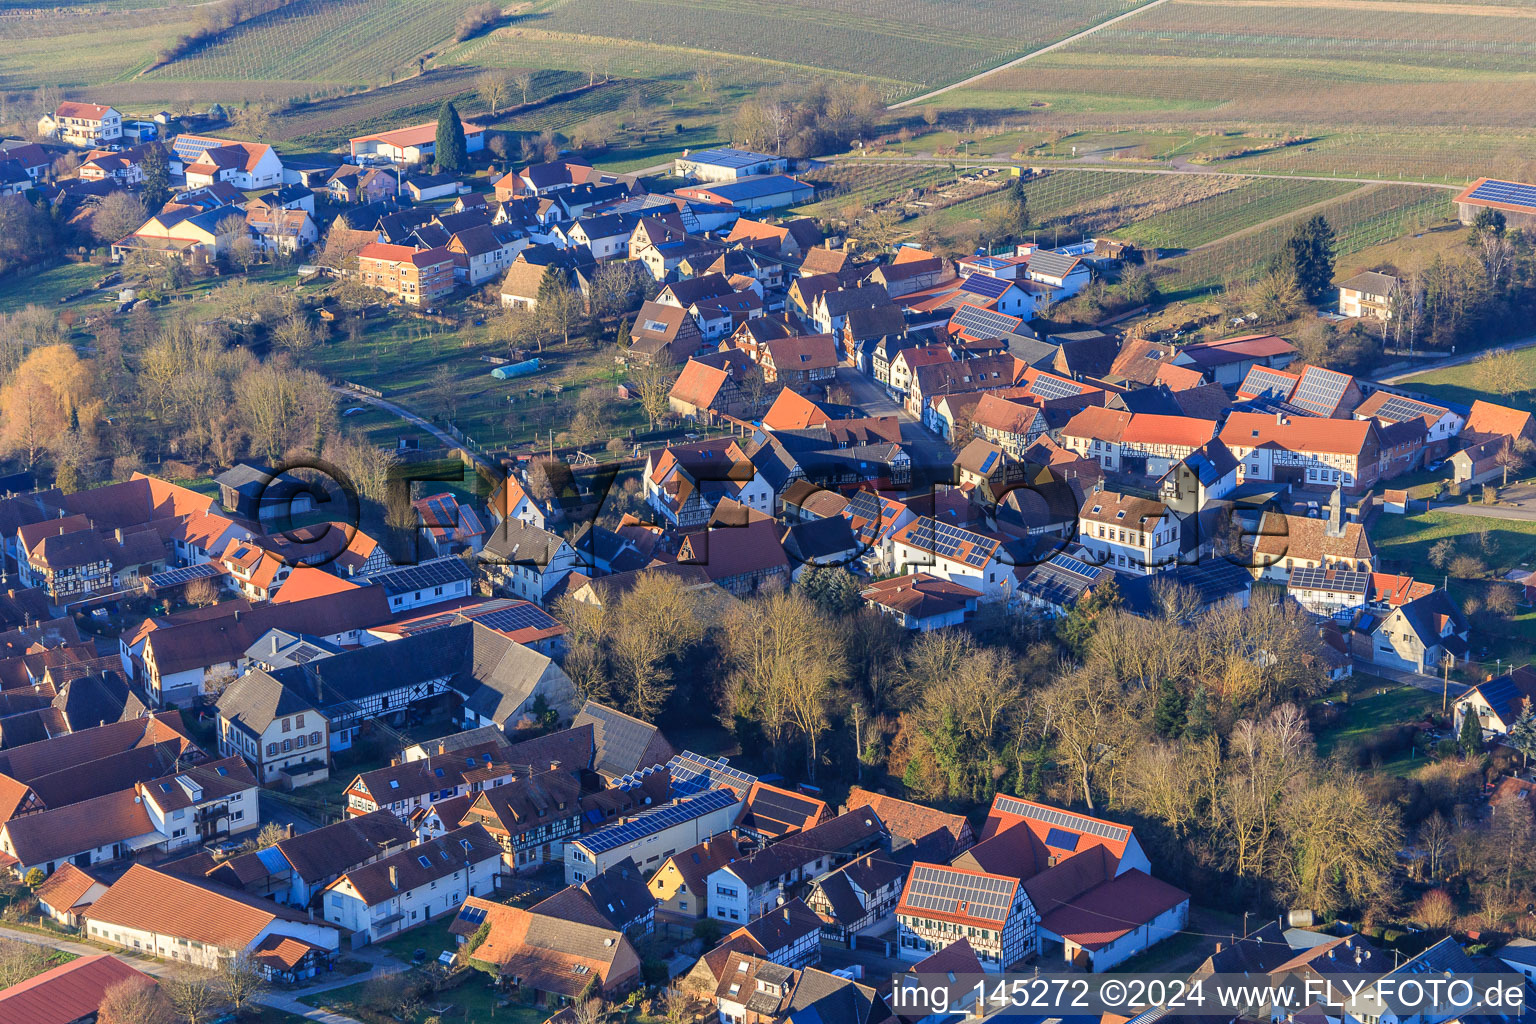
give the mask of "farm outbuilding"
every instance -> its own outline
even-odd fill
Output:
[[[675,194],[682,197],[725,206],[731,206],[743,213],[777,208],[811,201],[815,195],[815,186],[786,175],[767,175],[743,178],[721,184],[683,187],[676,190]]]
[[[1536,228],[1536,185],[1487,178],[1483,177],[1455,197],[1460,223],[1471,224],[1482,209],[1489,209],[1502,213],[1508,228]]]
[[[780,173],[788,170],[788,162],[785,158],[733,148],[721,148],[690,153],[685,151],[683,156],[674,160],[674,175],[691,181],[706,182],[724,182],[735,181],[745,177]]]

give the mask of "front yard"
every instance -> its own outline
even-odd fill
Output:
[[[1427,713],[1439,714],[1441,701],[1440,695],[1416,687],[1361,673],[1357,673],[1314,704],[1314,713],[1325,722],[1316,732],[1318,754],[1326,758],[1341,748],[1358,747],[1383,738],[1395,727],[1411,725],[1422,721]],[[1424,764],[1426,759],[1415,752],[1411,743],[1396,749],[1382,751],[1381,771],[1403,776]]]
[[[523,1005],[515,1000],[508,1000],[493,988],[488,977],[476,971],[460,986],[428,997],[420,1007],[412,1007],[408,1014],[400,1015],[397,1008],[385,1008],[380,998],[385,990],[378,982],[365,982],[301,998],[303,1003],[353,1017],[368,1024],[419,1024],[434,1016],[461,1024],[542,1024],[554,1011],[550,1009]]]

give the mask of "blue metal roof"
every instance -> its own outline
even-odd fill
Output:
[[[812,186],[786,175],[766,175],[739,179],[733,182],[707,185],[708,190],[723,199],[731,201],[760,198],[781,193],[815,192]]]
[[[681,158],[687,161],[737,169],[753,164],[780,159],[764,154],[732,148],[719,148],[692,153]]]

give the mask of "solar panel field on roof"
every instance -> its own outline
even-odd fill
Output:
[[[995,806],[1006,813],[1043,822],[1049,825],[1116,841],[1125,839],[1131,832],[1131,828],[1099,821],[1058,809],[1031,805],[1015,798],[1000,795],[996,798]]]
[[[509,633],[527,629],[544,630],[561,628],[561,624],[536,605],[528,604],[521,604],[470,617],[491,629]]]
[[[1350,381],[1349,376],[1311,366],[1302,376],[1289,400],[1293,404],[1317,416],[1328,417],[1336,411]]]
[[[960,290],[994,299],[1002,295],[1012,286],[1012,282],[1007,280],[978,274],[974,274],[964,279]]]
[[[1034,394],[1047,399],[1058,399],[1072,397],[1082,393],[1084,388],[1074,382],[1051,375],[1042,373],[1036,376],[1029,386],[1029,391]]]
[[[975,875],[935,865],[915,865],[902,902],[909,908],[951,914],[959,914],[996,921],[1006,920],[1017,885],[1014,879]]]
[[[1293,376],[1266,367],[1254,366],[1249,372],[1239,389],[1241,394],[1266,396],[1283,399],[1289,396],[1296,383]]]
[[[1467,198],[1491,202],[1529,207],[1536,210],[1536,186],[1515,182],[1491,180],[1481,183]]]
[[[958,327],[971,338],[978,339],[1001,337],[1016,330],[1023,323],[1020,318],[985,309],[969,304],[964,304],[959,307],[951,318],[950,325],[952,330]]]
[[[1397,423],[1423,417],[1437,419],[1446,412],[1443,408],[1413,399],[1399,396],[1393,396],[1383,402],[1380,408],[1375,412],[1375,417],[1390,423]]]
[[[583,838],[580,843],[592,853],[603,853],[719,809],[731,806],[738,800],[735,794],[723,789],[712,789],[669,805],[644,811],[628,822],[618,823],[596,830]]]
[[[1318,567],[1292,569],[1287,585],[1292,589],[1320,590],[1344,593],[1364,594],[1369,588],[1369,573],[1340,570],[1329,570]]]
[[[721,786],[730,786],[744,794],[757,781],[756,777],[731,767],[723,761],[708,758],[690,751],[685,751],[674,756],[668,763],[674,793],[681,794],[695,792]]]
[[[362,577],[362,582],[380,585],[392,593],[424,589],[430,587],[443,586],[472,578],[474,572],[464,560],[454,555],[434,559],[415,565],[390,568]]]

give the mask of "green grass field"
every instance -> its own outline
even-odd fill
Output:
[[[107,269],[87,263],[65,263],[36,274],[0,276],[0,312],[10,313],[29,304],[55,308],[64,296],[93,285],[108,273]],[[103,301],[87,297],[77,300],[62,308],[68,310],[103,304]]]
[[[1437,541],[1447,538],[1462,540],[1464,549],[1470,554],[1477,545],[1474,535],[1486,529],[1492,545],[1491,549],[1479,549],[1490,575],[1501,576],[1514,566],[1536,562],[1536,521],[1465,516],[1443,510],[1410,515],[1384,515],[1377,519],[1372,531],[1372,538],[1387,568],[1403,572],[1434,575],[1436,571],[1430,567],[1429,550]]]
[[[1420,721],[1426,713],[1439,712],[1441,701],[1439,695],[1430,691],[1358,672],[1321,700],[1330,700],[1338,710],[1338,718],[1316,735],[1318,753],[1325,758],[1338,749],[1362,741],[1368,741],[1388,728]],[[1394,759],[1380,765],[1380,770],[1400,777],[1405,776],[1427,763],[1426,759],[1406,750]]]
[[[1427,372],[1407,379],[1402,385],[1423,393],[1431,399],[1448,401],[1468,406],[1476,399],[1490,397],[1475,382],[1476,365],[1470,363]],[[1515,353],[1521,367],[1517,379],[1527,383],[1526,389],[1497,399],[1499,403],[1536,412],[1533,390],[1536,386],[1536,348],[1525,348]]]

